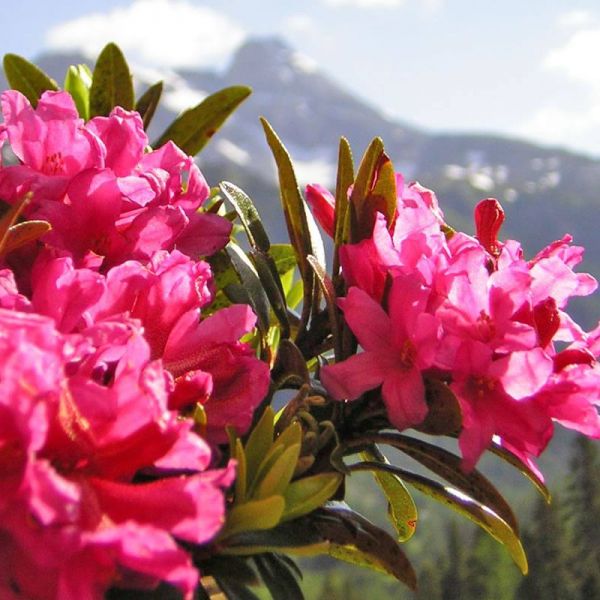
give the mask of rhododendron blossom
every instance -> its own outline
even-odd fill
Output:
[[[149,362],[149,350],[135,322],[124,324],[119,335],[87,336],[59,334],[50,318],[0,309],[1,394],[0,471],[3,493],[0,503],[0,535],[3,559],[0,569],[0,587],[3,597],[62,598],[103,598],[103,590],[129,572],[147,587],[163,579],[178,587],[190,598],[198,576],[186,553],[178,547],[177,539],[201,544],[212,538],[223,523],[224,505],[221,489],[229,485],[233,474],[231,468],[216,474],[205,471],[210,462],[210,448],[192,433],[189,425],[167,409],[167,380],[159,362]],[[179,477],[137,483],[132,480],[138,471],[145,468],[151,477],[161,460],[169,463],[169,453],[182,443],[188,447],[187,462],[178,461]],[[122,348],[114,355],[114,342]]]
[[[504,214],[496,199],[484,199],[475,209],[477,239],[461,233],[445,234],[443,218],[434,195],[417,184],[405,185],[401,176],[397,176],[397,213],[391,229],[382,213],[376,214],[372,236],[355,244],[346,244],[340,248],[342,271],[349,288],[347,297],[338,301],[346,321],[364,351],[321,370],[322,382],[335,399],[354,399],[379,385],[390,423],[400,429],[421,423],[427,414],[423,378],[439,378],[449,384],[459,403],[463,421],[460,443],[465,469],[471,469],[495,437],[526,463],[543,451],[552,434],[552,420],[600,439],[600,418],[596,407],[599,403],[600,377],[593,353],[585,347],[589,336],[563,311],[570,297],[590,294],[598,287],[592,276],[572,271],[582,258],[581,249],[570,245],[570,236],[550,245],[527,263],[517,241],[497,241]],[[333,206],[325,189],[313,185],[307,193],[312,203],[322,206],[316,214],[327,230],[334,218],[322,207]],[[564,371],[552,367],[554,355],[558,364],[570,363],[554,350],[557,341],[577,342],[578,354]],[[413,281],[420,281],[421,296],[399,302],[402,293],[408,296]],[[401,341],[393,331],[404,331]]]
[[[3,126],[2,132],[20,163],[0,169],[0,197],[12,203],[29,191],[33,192],[33,199],[28,210],[29,217],[47,220],[54,227],[45,240],[49,245],[68,252],[82,265],[91,265],[91,256],[98,256],[108,267],[132,258],[149,259],[155,251],[179,248],[195,257],[211,253],[226,245],[232,225],[219,215],[196,212],[209,196],[209,188],[195,163],[172,143],[146,154],[148,140],[139,115],[116,107],[108,117],[96,117],[85,123],[78,116],[72,99],[67,92],[45,92],[34,110],[23,95],[14,90],[2,93]]]

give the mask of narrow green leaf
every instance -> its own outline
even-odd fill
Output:
[[[336,296],[333,284],[331,280],[323,268],[318,262],[314,256],[310,255],[307,258],[309,264],[313,270],[320,286],[325,299],[330,328],[333,339],[335,357],[338,361],[342,359],[342,352],[340,335],[341,329],[339,317],[336,302]]]
[[[139,113],[142,118],[144,129],[147,130],[153,117],[163,92],[163,81],[158,81],[158,82],[149,87],[137,101],[134,109]]]
[[[267,234],[264,228],[259,214],[252,200],[239,188],[233,184],[228,182],[222,182],[219,187],[224,196],[233,206],[245,230],[250,243],[253,248],[258,248],[264,252],[268,252],[270,247],[270,242]]]
[[[509,524],[488,507],[481,504],[460,491],[445,486],[415,473],[398,468],[392,465],[388,465],[376,462],[365,462],[347,466],[351,471],[380,470],[398,475],[407,483],[411,485],[424,494],[447,506],[471,520],[483,529],[506,548],[516,565],[526,574],[528,569],[526,556],[519,538]]]
[[[412,590],[416,590],[416,575],[409,561],[395,540],[386,532],[376,526],[363,516],[351,510],[346,504],[338,502],[330,502],[322,509],[312,514],[312,520],[322,536],[330,542],[329,554],[336,558],[355,564],[388,573],[404,583]]]
[[[461,458],[439,447],[424,441],[399,434],[391,433],[382,433],[377,436],[378,442],[388,444],[403,452],[456,487],[462,492],[481,504],[490,508],[506,522],[518,536],[519,528],[517,520],[510,506],[490,481],[476,470],[466,473],[461,468]]]
[[[302,300],[304,292],[302,279],[298,279],[292,286],[290,290],[286,295],[286,301],[289,308],[294,309],[299,305]]]
[[[349,241],[349,234],[348,191],[350,187],[354,182],[354,169],[352,151],[347,139],[343,137],[340,140],[338,156],[338,167],[336,183],[335,204],[335,233],[334,238],[336,249]]]
[[[248,477],[246,459],[246,455],[240,439],[236,437],[235,444],[235,459],[237,463],[236,468],[235,493],[235,501],[239,503],[243,502],[246,498],[246,494],[248,485]]]
[[[90,90],[90,116],[108,116],[115,106],[119,106],[127,110],[133,110],[135,102],[134,91],[130,69],[120,48],[115,43],[108,43],[101,52],[94,67],[92,84]]]
[[[382,490],[388,502],[388,515],[390,520],[397,532],[398,538],[400,541],[404,542],[411,538],[415,532],[418,515],[417,508],[411,495],[402,480],[397,475],[381,471],[374,471],[373,475],[379,486]],[[361,452],[361,457],[365,460],[382,462],[389,465],[387,458],[378,450],[376,445]]]
[[[263,554],[254,557],[255,564],[262,579],[269,591],[273,600],[304,600],[303,594],[294,575],[286,564],[274,555],[270,554]]]
[[[256,425],[252,430],[245,446],[245,450],[247,462],[247,471],[249,477],[253,477],[257,472],[261,463],[271,447],[273,443],[274,429],[274,412],[271,407],[267,407]]]
[[[290,326],[282,284],[273,259],[262,251],[258,249],[253,249],[249,253],[265,293],[269,301],[275,315],[281,326],[281,336],[284,340],[290,336]]]
[[[49,90],[56,91],[59,89],[57,83],[47,75],[38,67],[19,55],[13,54],[6,54],[3,61],[3,65],[6,78],[11,88],[21,92],[25,95],[33,107],[36,107],[39,99],[44,92]]]
[[[342,245],[349,242],[350,230],[350,216],[348,195],[348,191],[354,182],[354,168],[352,152],[351,148],[347,139],[343,137],[340,138],[338,157],[338,166],[336,182],[335,203],[334,234],[334,251],[332,277],[334,287],[338,296],[344,296],[344,281],[341,276],[339,258],[339,250]]]
[[[297,265],[294,250],[291,244],[271,244],[269,251],[269,255],[273,258],[277,271],[280,276],[286,275],[295,269]]]
[[[392,162],[385,152],[382,152],[375,170],[375,175],[376,179],[373,187],[370,191],[367,198],[368,207],[366,207],[368,212],[368,218],[371,219],[375,212],[380,212],[385,216],[389,227],[393,224],[395,218],[397,206],[397,196],[395,171]],[[371,235],[372,227],[369,231],[369,235]]]
[[[501,458],[505,461],[510,464],[523,474],[534,486],[544,499],[548,505],[551,503],[551,494],[547,487],[537,474],[524,464],[514,455],[496,443],[494,441],[488,450],[494,454]]]
[[[285,502],[282,496],[271,496],[271,497],[249,501],[233,507],[227,516],[227,520],[223,529],[220,535],[220,539],[225,539],[241,532],[266,529],[270,529],[274,527],[279,523],[285,507]]]
[[[251,89],[244,86],[232,86],[219,91],[209,96],[196,106],[181,113],[153,145],[153,147],[158,148],[167,142],[172,141],[187,154],[194,156],[199,153],[225,121],[235,110],[251,93]]]
[[[284,494],[284,498],[286,503],[286,507],[281,521],[291,520],[309,513],[324,505],[334,494],[341,484],[343,477],[340,473],[334,472],[325,472],[311,476],[296,480],[289,485]]]
[[[215,579],[220,589],[227,600],[260,600],[258,596],[251,591],[246,586],[230,581],[228,577],[224,576],[222,577],[216,577]],[[219,599],[219,596],[215,597]]]
[[[258,485],[255,495],[255,497],[260,498],[283,495],[293,476],[299,456],[301,447],[300,444],[293,444],[284,450],[281,455],[270,468]]]
[[[296,254],[296,259],[304,285],[304,303],[300,329],[302,333],[308,322],[311,312],[318,303],[319,292],[315,284],[315,277],[307,261],[307,255],[314,255],[322,266],[326,266],[323,243],[314,220],[300,192],[290,156],[283,144],[270,125],[265,119],[261,118],[262,125],[277,166],[280,189],[280,195],[286,221],[289,237]]]
[[[0,254],[6,254],[26,244],[38,239],[51,230],[51,226],[49,222],[38,220],[30,220],[11,226],[7,234],[2,240],[0,247]]]
[[[283,430],[276,438],[274,442],[274,446],[283,446],[285,449],[295,444],[300,444],[302,441],[302,428],[299,422],[295,421]]]
[[[70,66],[67,71],[64,83],[64,89],[71,94],[76,105],[79,116],[85,120],[88,120],[90,111],[89,106],[90,89],[92,82],[92,73],[88,66],[84,64]]]
[[[278,460],[285,450],[285,446],[275,446],[273,445],[265,455],[256,472],[252,474],[252,478],[249,484],[249,495],[252,497],[258,497],[255,492],[256,488],[270,470],[275,462]]]
[[[255,268],[242,249],[235,242],[230,242],[226,249],[226,251],[236,272],[253,309],[258,318],[258,327],[265,334],[269,327],[269,304],[264,287],[258,274]]]

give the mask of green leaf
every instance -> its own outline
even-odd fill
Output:
[[[260,465],[271,447],[273,443],[274,429],[274,412],[271,407],[267,407],[264,411],[257,424],[252,430],[245,446],[245,450],[247,462],[247,472],[249,477],[253,478],[258,471]]]
[[[249,481],[248,489],[250,497],[258,497],[255,492],[256,487],[262,480],[269,471],[275,462],[278,460],[285,450],[285,446],[275,446],[273,445],[264,457],[256,472],[252,474],[251,482]]]
[[[380,138],[375,138],[368,147],[361,162],[350,198],[351,214],[350,240],[355,243],[371,236],[377,211],[385,216],[389,227],[393,222],[397,205],[395,175],[392,163],[384,151],[383,143]]]
[[[222,576],[214,578],[224,594],[227,600],[260,600],[258,596],[249,590],[246,586],[238,584],[229,580],[227,577]]]
[[[247,531],[228,538],[227,547],[223,551],[228,554],[255,554],[261,552],[281,552],[298,554],[313,555],[326,552],[327,542],[319,533],[311,517],[304,517],[283,523],[279,523],[276,527],[266,530]],[[294,552],[295,548],[299,552]]]
[[[293,309],[297,307],[302,300],[304,293],[303,283],[302,279],[298,279],[292,286],[290,290],[286,295],[286,301],[289,308]]]
[[[51,226],[49,222],[38,220],[30,220],[11,226],[7,234],[2,240],[0,247],[0,254],[6,254],[26,244],[38,239],[51,230]]]
[[[234,506],[228,514],[224,528],[220,535],[220,539],[225,539],[238,533],[245,531],[268,529],[275,527],[279,523],[285,507],[285,502],[282,496],[273,496],[269,497],[250,501]]]
[[[290,326],[282,284],[274,262],[270,256],[259,249],[250,250],[250,255],[265,293],[270,303],[274,313],[281,326],[281,336],[284,340],[290,336]]]
[[[307,255],[314,255],[322,266],[326,266],[323,243],[314,220],[300,192],[290,156],[281,141],[267,121],[261,117],[262,125],[277,166],[278,172],[281,200],[290,240],[295,252],[297,262],[304,285],[304,303],[300,329],[303,330],[308,323],[312,309],[318,304],[319,291],[315,284],[315,277],[307,261]]]
[[[341,330],[336,302],[336,296],[333,284],[331,280],[323,268],[318,262],[314,256],[310,255],[307,258],[309,264],[314,272],[321,289],[326,302],[327,311],[329,320],[329,324],[333,339],[335,357],[337,361],[342,359],[341,339],[339,334]]]
[[[377,443],[383,443],[388,444],[403,452],[424,466],[450,483],[482,505],[490,508],[508,524],[518,536],[519,530],[518,522],[510,506],[490,481],[476,470],[466,473],[461,468],[461,458],[439,447],[424,441],[399,434],[391,433],[382,433],[377,436]]]
[[[90,90],[90,117],[101,116],[108,116],[115,106],[120,106],[127,110],[133,110],[135,102],[135,98],[132,78],[129,67],[121,50],[115,43],[108,43],[101,52],[94,67],[92,84]]]
[[[226,249],[232,265],[238,276],[240,281],[253,309],[257,316],[259,329],[264,333],[269,329],[269,306],[268,299],[261,281],[252,263],[241,248],[233,242],[230,242]],[[227,293],[227,289],[223,290]]]
[[[163,92],[163,82],[159,81],[148,88],[144,93],[137,101],[134,109],[139,113],[142,118],[144,129],[147,130],[153,117]]]
[[[268,252],[270,247],[270,242],[267,234],[264,228],[259,214],[251,199],[238,187],[228,182],[222,182],[219,187],[224,196],[233,206],[240,219],[245,230],[250,243],[253,248],[258,248],[264,252]]]
[[[14,54],[6,54],[3,61],[3,65],[6,78],[11,88],[21,92],[25,95],[33,107],[36,107],[39,99],[44,92],[49,90],[56,91],[59,89],[57,83],[47,75],[38,67],[21,56]]]
[[[246,455],[240,439],[236,437],[235,442],[235,455],[234,457],[237,463],[236,468],[235,491],[235,502],[242,502],[246,499],[246,495],[248,484],[248,477],[246,461]]]
[[[285,449],[277,460],[273,463],[256,488],[255,498],[265,498],[273,496],[283,496],[293,476],[300,453],[301,444],[293,444]]]
[[[398,475],[407,483],[411,485],[424,494],[447,506],[471,520],[483,529],[506,548],[516,565],[526,574],[528,569],[526,556],[519,538],[509,524],[488,507],[481,504],[460,491],[445,486],[415,473],[390,465],[374,462],[365,462],[347,466],[351,471],[380,470]]]
[[[284,494],[286,506],[282,519],[282,521],[292,520],[311,512],[324,505],[334,494],[343,480],[343,476],[339,473],[335,472],[325,472],[311,476],[296,480],[289,485]]]
[[[551,503],[551,494],[550,492],[542,480],[528,467],[524,464],[513,454],[494,442],[493,442],[489,449],[494,454],[498,456],[521,472],[534,486],[544,499],[548,505]]]
[[[254,557],[255,564],[262,579],[274,600],[304,600],[303,594],[294,574],[286,563],[273,554],[263,554]]]
[[[88,66],[84,64],[70,66],[67,71],[64,83],[64,89],[71,94],[76,105],[79,116],[85,120],[89,119],[90,108],[89,107],[90,89],[92,82],[92,73]]]
[[[334,238],[336,249],[349,241],[349,232],[348,191],[350,187],[354,182],[354,169],[352,153],[350,146],[347,139],[343,137],[340,140],[338,156],[338,167],[336,183],[335,206],[335,231]]]
[[[275,263],[276,269],[279,275],[282,276],[289,273],[295,269],[297,265],[294,250],[291,244],[271,244],[269,251],[270,256],[272,257]]]
[[[153,147],[158,148],[167,142],[172,141],[187,154],[194,156],[199,153],[225,121],[235,110],[251,93],[251,89],[244,86],[232,86],[219,91],[209,96],[196,106],[181,113],[153,145]]]
[[[382,490],[388,502],[388,515],[391,522],[396,530],[399,540],[404,542],[411,538],[415,532],[418,515],[417,508],[411,495],[400,477],[394,474],[381,471],[374,471],[373,475],[379,486]],[[387,458],[378,450],[376,445],[361,452],[361,456],[364,460],[381,462],[389,464]]]
[[[273,447],[283,446],[285,449],[295,444],[300,444],[302,441],[302,426],[296,420],[283,430],[276,438],[274,442]]]
[[[416,575],[409,561],[395,540],[386,532],[376,526],[363,516],[351,510],[346,504],[339,502],[330,502],[326,507],[314,513],[312,520],[319,532],[330,544],[328,552],[333,557],[355,564],[390,574],[407,585],[411,590],[416,590]]]

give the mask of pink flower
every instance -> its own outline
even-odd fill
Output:
[[[175,390],[171,398],[171,408],[177,409],[195,402],[203,403],[207,417],[206,434],[209,440],[219,443],[227,441],[225,425],[233,425],[239,433],[245,433],[251,424],[253,413],[268,391],[270,376],[268,365],[257,359],[249,344],[240,342],[240,338],[253,329],[257,318],[248,305],[234,305],[218,311],[198,323],[198,313],[192,310],[182,315],[169,335],[163,355],[165,366],[175,378]]]
[[[490,444],[495,434],[518,452],[528,456],[541,454],[552,435],[552,424],[550,416],[534,401],[534,397],[547,383],[553,371],[552,360],[539,348],[527,351],[516,351],[502,358],[494,359],[492,351],[486,344],[476,341],[465,341],[458,350],[452,376],[451,388],[459,401],[463,419],[463,428],[459,438],[459,444],[463,457],[463,468],[468,471],[472,469],[483,452]]]
[[[45,92],[40,99],[36,108],[32,108],[28,100],[19,92],[11,90],[2,93],[1,100],[6,136],[14,153],[23,164],[3,167],[0,171],[0,195],[4,200],[13,201],[29,190],[34,191],[37,202],[59,199],[63,194],[70,179],[85,169],[104,166],[105,150],[97,138],[84,127],[83,120],[79,118],[72,97],[67,92]]]
[[[190,600],[199,577],[187,553],[178,546],[177,539],[198,545],[212,539],[224,521],[224,502],[221,490],[232,483],[232,467],[219,471],[206,471],[211,456],[209,447],[191,432],[190,424],[167,409],[167,383],[169,379],[158,362],[149,362],[149,349],[134,322],[123,321],[96,325],[80,334],[66,336],[57,331],[51,319],[0,308],[0,416],[0,482],[3,492],[0,502],[0,591],[8,597],[50,599],[103,598],[107,588],[120,582],[124,576],[139,587],[152,588],[162,580],[176,585]],[[134,478],[142,469],[147,474],[146,483],[135,483]],[[161,469],[170,469],[171,477],[155,480]]]
[[[328,392],[337,400],[354,399],[367,391],[382,385],[382,396],[391,423],[400,430],[420,423],[425,417],[427,412],[422,371],[432,366],[440,334],[439,326],[435,317],[425,311],[430,292],[415,275],[394,277],[389,296],[389,309],[388,314],[367,294],[358,288],[350,288],[347,297],[339,302],[346,320],[364,351],[342,362],[321,368],[321,379]]]

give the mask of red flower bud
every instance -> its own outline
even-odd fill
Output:
[[[479,202],[475,208],[474,214],[476,229],[476,236],[484,248],[494,257],[498,257],[500,252],[500,247],[498,243],[498,234],[505,218],[505,214],[497,199],[489,198]]]

